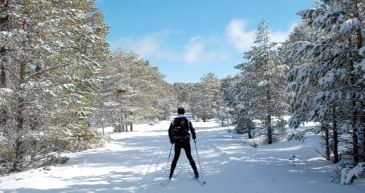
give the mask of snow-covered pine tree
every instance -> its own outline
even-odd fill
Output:
[[[255,113],[255,104],[250,102],[252,98],[250,87],[248,86],[249,80],[245,80],[246,77],[241,74],[235,77],[231,81],[230,88],[227,89],[225,93],[225,105],[232,110],[234,122],[233,122],[236,126],[236,131],[239,133],[247,133],[249,138],[253,138],[253,134],[254,128],[253,119],[259,118]]]
[[[193,83],[174,83],[173,85],[175,96],[176,99],[173,101],[176,101],[174,107],[187,107],[191,108],[190,103],[191,105],[191,98],[192,92],[194,85]],[[186,111],[190,111],[189,109],[185,109]],[[176,108],[174,108],[173,111],[176,111]]]
[[[203,110],[209,107],[207,107],[207,104],[203,103],[204,100],[201,93],[200,92],[202,89],[202,87],[200,83],[195,83],[193,88],[191,92],[191,105],[190,103],[192,113],[194,117],[199,118],[205,119],[207,113]]]
[[[233,85],[235,85],[235,83],[238,78],[237,76],[233,77],[229,75],[221,80],[221,89],[220,87],[222,98],[222,108],[220,114],[222,121],[222,126],[227,125],[232,125],[233,117],[235,115],[233,109],[234,111],[234,107],[233,105],[234,101],[234,97],[235,97],[232,92]]]
[[[100,69],[109,54],[108,45],[105,38],[108,28],[104,22],[101,14],[96,8],[92,0],[82,1],[71,1],[55,1],[53,5],[57,11],[60,11],[61,15],[56,23],[57,29],[53,32],[60,35],[58,41],[60,51],[63,57],[53,58],[60,63],[66,65],[63,69],[62,74],[58,74],[58,81],[63,83],[57,90],[57,106],[54,111],[53,118],[58,121],[61,127],[67,128],[67,132],[71,135],[71,140],[75,140],[75,144],[80,144],[79,148],[88,148],[84,141],[88,141],[93,139],[93,135],[90,129],[90,121],[97,109],[95,108],[97,99],[96,91],[100,85],[101,80]],[[65,108],[60,108],[60,105]]]
[[[160,118],[168,116],[170,108],[170,97],[168,91],[170,86],[163,80],[163,76],[156,67],[152,67],[148,61],[139,58],[138,54],[132,53],[126,53],[119,51],[111,57],[107,65],[103,66],[102,72],[104,76],[103,87],[99,90],[100,100],[100,106],[99,104],[100,113],[96,118],[99,122],[102,118],[107,124],[113,124],[117,129],[117,131],[128,131],[125,127],[126,124],[138,121],[153,121]]]
[[[11,170],[18,171],[25,167],[34,160],[36,156],[42,154],[38,147],[37,139],[44,140],[38,135],[44,128],[42,124],[45,117],[39,114],[42,108],[47,105],[41,103],[45,92],[38,92],[41,85],[44,86],[45,81],[38,81],[36,76],[31,76],[39,70],[42,63],[47,60],[45,56],[51,53],[47,48],[47,42],[42,39],[45,30],[40,27],[40,23],[44,24],[52,18],[53,14],[41,13],[35,9],[42,8],[50,9],[48,2],[40,2],[37,4],[41,7],[36,7],[34,2],[28,1],[9,1],[7,6],[9,17],[9,35],[4,43],[7,53],[6,55],[9,62],[11,62],[7,70],[11,76],[9,79],[10,83],[9,87],[12,92],[11,101],[7,101],[7,105],[13,110],[10,114],[12,121],[6,129],[6,137],[8,144],[6,150],[14,152],[5,162],[12,162]],[[32,147],[28,147],[33,144],[37,144]],[[26,160],[26,157],[30,157],[30,160]]]
[[[210,119],[216,117],[220,106],[221,104],[220,81],[213,73],[209,73],[204,75],[203,76],[198,84],[193,88],[191,103],[193,114],[203,119],[204,123],[207,119]]]
[[[288,38],[283,42],[281,44],[278,48],[280,58],[282,59],[285,64],[289,67],[289,71],[298,66],[301,64],[305,63],[305,59],[302,57],[298,57],[296,54],[300,49],[302,45],[301,42],[309,41],[307,40],[309,39],[308,35],[310,28],[305,25],[299,25],[294,27],[293,31],[290,33]]]
[[[299,68],[300,65],[306,63],[306,58],[301,56],[301,52],[303,48],[303,44],[305,45],[310,39],[314,39],[314,37],[309,37],[310,29],[307,25],[303,24],[296,26],[290,34],[287,40],[280,45],[279,50],[279,54],[282,59],[284,63],[288,65],[290,70],[292,70],[288,74],[289,80],[288,78],[289,83],[288,88],[289,93],[288,94],[293,101],[294,96],[303,97],[302,94],[309,98],[313,96],[309,89],[307,90],[300,90],[297,84],[304,85],[308,84],[307,79],[303,79],[302,76],[293,75],[297,73],[306,73],[306,65],[302,66],[305,68]],[[296,113],[294,114],[292,120],[296,120],[293,118],[298,115],[297,120],[304,119],[305,121],[307,115],[311,100],[305,100],[300,103],[296,103],[290,102],[291,105],[289,110],[292,114],[295,108]],[[323,123],[321,126],[321,130],[323,133],[325,154],[324,154],[327,160],[330,160],[330,156],[329,129],[329,125]],[[294,128],[298,126],[298,123],[291,122],[294,124]],[[296,92],[300,92],[301,94],[296,94]],[[296,76],[296,80],[292,79]]]
[[[291,70],[288,74],[289,79],[288,80],[290,84],[288,86],[289,95],[292,100],[289,112],[293,113],[294,108],[296,112],[303,112],[301,113],[294,113],[292,120],[295,120],[294,116],[301,116],[296,118],[298,120],[303,119],[305,120],[310,105],[308,104],[312,100],[307,100],[314,95],[310,91],[305,89],[300,91],[298,85],[308,85],[307,79],[303,79],[301,75],[296,74],[306,73],[306,65],[302,66],[305,68],[299,68],[300,65],[306,63],[306,58],[301,56],[301,52],[304,46],[310,39],[314,39],[313,37],[309,37],[310,29],[307,25],[302,24],[295,27],[289,36],[289,37],[279,48],[279,53],[281,57]],[[325,154],[325,159],[330,160],[331,149],[329,141],[330,139],[329,130],[330,128],[328,124],[323,123],[320,127],[323,134]],[[306,97],[308,99],[301,102],[303,103],[293,103],[294,96],[306,98],[301,96],[303,93]],[[299,126],[298,123],[292,122],[295,125],[291,125],[295,127]],[[295,80],[292,78],[298,78]],[[299,92],[302,94],[297,94]]]
[[[12,163],[11,167],[12,171],[19,171],[30,165],[43,164],[38,162],[53,152],[61,151],[65,148],[70,148],[69,141],[74,139],[79,142],[86,139],[80,139],[80,133],[72,132],[81,129],[88,129],[89,115],[85,114],[92,103],[88,103],[94,86],[91,80],[95,77],[98,67],[97,63],[102,59],[98,56],[106,54],[108,49],[105,39],[106,28],[92,1],[79,1],[13,0],[7,0],[6,12],[1,12],[8,14],[8,32],[0,34],[0,47],[6,50],[6,59],[9,64],[6,70],[9,75],[9,81],[8,88],[11,100],[7,100],[6,104],[9,110],[9,117],[7,126],[5,130],[6,145],[4,149],[6,157],[3,161],[7,163]],[[4,97],[0,96],[2,101]]]
[[[241,70],[241,75],[244,79],[250,81],[246,83],[243,83],[247,85],[247,92],[250,96],[247,102],[254,106],[254,110],[257,115],[260,115],[260,119],[264,122],[267,129],[267,140],[268,144],[273,143],[273,117],[281,118],[287,111],[287,96],[285,91],[286,81],[285,75],[288,69],[288,67],[282,63],[275,49],[276,43],[270,42],[270,36],[269,27],[266,22],[263,20],[259,23],[256,35],[256,39],[250,51],[244,53],[245,62],[235,67]]]
[[[308,80],[303,78],[302,76],[308,73],[305,64],[302,69],[299,67],[307,61],[301,54],[303,47],[305,47],[309,39],[309,27],[304,25],[296,26],[289,36],[289,37],[279,48],[279,54],[285,64],[289,65],[289,74],[288,72],[289,82],[288,88],[290,99],[292,100],[297,99],[294,97],[301,97],[305,94],[307,94],[307,90],[303,89],[303,87],[299,88],[297,84],[308,85],[309,84]],[[291,119],[293,120],[305,120],[306,115],[308,111],[307,105],[309,105],[306,100],[299,103],[295,103],[291,102],[290,112],[300,112],[293,115]],[[297,122],[291,122],[293,127],[298,127],[301,121]],[[309,92],[308,97],[313,96]],[[297,78],[294,82],[293,78]],[[297,117],[294,119],[293,116]]]
[[[304,103],[310,104],[310,106],[306,106],[308,114],[303,113],[302,108],[298,109],[294,109],[294,115],[291,124],[297,125],[304,121],[309,120],[317,121],[323,124],[331,123],[332,127],[334,162],[339,162],[338,141],[337,137],[339,128],[349,128],[345,129],[352,134],[352,153],[354,163],[357,163],[359,158],[358,145],[358,132],[359,118],[363,114],[363,110],[364,99],[362,91],[363,84],[359,81],[364,72],[356,68],[363,58],[359,52],[363,46],[363,34],[364,24],[363,20],[364,12],[364,4],[362,1],[352,0],[341,1],[333,0],[326,0],[321,2],[321,6],[315,9],[304,10],[299,12],[303,19],[305,25],[311,29],[308,35],[311,38],[306,42],[302,42],[302,48],[298,53],[303,56],[307,63],[300,66],[294,70],[293,76],[295,84],[294,90],[296,93],[293,99],[294,106],[299,106]]]

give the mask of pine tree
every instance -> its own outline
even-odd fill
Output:
[[[220,81],[213,73],[209,73],[202,76],[200,81],[194,88],[192,92],[192,100],[191,98],[192,108],[193,114],[203,119],[204,123],[207,119],[210,119],[216,117],[217,117],[219,109],[221,104]]]
[[[325,125],[329,123],[332,127],[334,162],[339,162],[338,144],[339,128],[350,125],[347,130],[352,136],[352,150],[353,160],[356,165],[359,159],[358,141],[359,127],[364,102],[361,96],[361,89],[364,85],[359,81],[363,75],[363,71],[359,70],[358,67],[363,57],[359,52],[363,46],[362,35],[361,30],[365,28],[362,21],[364,13],[364,3],[356,0],[346,1],[341,1],[327,0],[321,2],[321,6],[315,9],[310,9],[299,12],[303,19],[305,25],[311,29],[308,34],[309,40],[305,42],[301,42],[302,48],[298,53],[303,57],[306,62],[293,71],[291,80],[294,80],[294,87],[295,94],[292,101],[295,106],[299,106],[304,103],[311,104],[306,106],[308,114],[304,113],[303,108],[294,109],[294,116],[292,120],[293,125],[297,125],[304,121],[309,120],[318,121]]]
[[[222,97],[222,105],[221,116],[223,121],[222,126],[224,126],[224,122],[225,120],[227,125],[232,125],[233,115],[234,117],[234,110],[233,112],[234,106],[234,99],[235,95],[233,94],[232,89],[236,82],[238,78],[237,76],[233,77],[229,75],[229,76],[221,80],[221,87],[220,89]]]
[[[228,89],[225,90],[225,105],[230,108],[233,115],[234,123],[236,126],[236,131],[239,133],[247,133],[249,139],[253,138],[253,132],[254,128],[253,119],[259,118],[255,113],[255,104],[249,102],[252,98],[250,87],[246,83],[250,82],[249,80],[245,80],[246,77],[241,75],[236,76],[232,79]]]
[[[170,102],[168,93],[166,92],[169,88],[169,85],[163,80],[163,76],[156,67],[151,66],[149,62],[139,58],[138,54],[132,53],[117,52],[111,57],[109,63],[102,68],[104,79],[102,89],[99,90],[100,100],[100,106],[99,104],[100,113],[97,119],[103,119],[106,123],[115,125],[118,131],[127,131],[126,124],[128,123],[146,121],[153,121],[157,119],[161,119],[167,117],[170,111]]]
[[[256,34],[256,39],[250,51],[249,51],[244,54],[245,62],[235,67],[241,70],[241,74],[244,78],[241,80],[247,80],[250,82],[244,83],[247,95],[249,95],[249,101],[245,101],[248,103],[255,106],[254,110],[257,115],[261,115],[260,119],[264,122],[267,129],[267,140],[268,144],[273,143],[273,123],[272,121],[273,117],[280,117],[284,115],[287,108],[286,101],[287,99],[285,89],[285,75],[288,68],[282,62],[278,56],[277,51],[274,50],[276,43],[270,43],[270,36],[269,27],[265,21],[260,21]]]
[[[92,115],[93,93],[98,83],[97,72],[99,68],[99,63],[108,52],[108,46],[105,40],[105,36],[107,28],[103,22],[101,16],[94,6],[93,1],[79,1],[13,0],[6,0],[7,4],[8,24],[8,33],[1,33],[1,48],[5,48],[6,54],[6,59],[9,64],[6,70],[9,74],[8,83],[9,96],[6,105],[9,110],[9,120],[5,129],[6,137],[9,145],[5,151],[9,151],[9,162],[12,162],[12,171],[19,171],[55,152],[62,151],[62,148],[73,148],[67,145],[73,140],[84,144],[90,137],[89,120]],[[4,97],[0,96],[2,101]]]
[[[293,96],[299,96],[304,95],[309,98],[314,94],[308,89],[299,89],[298,84],[304,85],[308,85],[307,79],[302,79],[302,76],[293,76],[294,74],[299,72],[303,73],[307,73],[306,66],[307,65],[301,66],[305,68],[299,68],[301,64],[306,63],[306,58],[301,56],[303,47],[310,39],[314,40],[314,37],[309,37],[310,29],[308,26],[302,24],[297,26],[296,26],[289,36],[289,37],[279,48],[279,54],[284,61],[284,63],[288,65],[291,71],[288,75],[290,84],[288,86],[289,95],[292,99],[291,105],[289,110],[292,114],[294,111],[298,113],[293,114],[292,120],[306,120],[305,116],[309,113],[308,110],[309,102],[312,100],[306,100],[301,103],[294,103],[293,101],[296,100]],[[325,156],[327,160],[331,160],[330,159],[331,150],[329,140],[330,140],[329,129],[330,128],[328,123],[323,123],[321,126],[321,131],[323,132],[323,136],[325,149]],[[292,122],[295,128],[299,126],[299,123]],[[293,79],[294,77],[299,77],[294,81]],[[293,117],[298,116],[295,118]]]
[[[192,83],[175,83],[173,84],[175,95],[176,93],[176,105],[173,106],[180,107],[189,107],[190,109],[192,91],[194,86],[194,84]],[[187,108],[186,111],[189,111]],[[175,108],[174,110],[176,110]]]

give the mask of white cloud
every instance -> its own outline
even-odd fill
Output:
[[[169,37],[171,40],[171,36],[178,33],[172,33],[168,31],[163,31],[163,32],[148,34],[140,38],[123,38],[115,42],[111,42],[111,50],[114,51],[121,49],[127,49],[127,51],[133,51],[140,55],[143,58],[147,59],[156,58],[167,61],[172,62],[183,62],[191,64],[205,64],[217,60],[225,60],[227,57],[227,51],[221,48],[222,41],[220,39],[211,37],[212,38],[194,37],[190,38],[188,42],[180,48],[176,48],[173,51],[169,46]]]
[[[200,38],[192,38],[186,46],[184,52],[184,60],[188,63],[195,63],[201,60],[204,54],[204,46]]]
[[[212,62],[218,60],[224,60],[227,58],[227,54],[225,50],[220,50],[216,44],[220,44],[222,42],[217,39],[213,38],[211,38],[207,40],[201,37],[194,37],[189,40],[189,41],[184,50],[184,55],[183,60],[188,63],[193,64],[204,64]],[[208,47],[212,49],[210,49],[206,48]]]
[[[146,57],[155,55],[159,55],[161,48],[159,40],[151,36],[147,35],[140,40],[135,42],[135,48],[133,49],[143,57]]]
[[[226,28],[225,34],[229,41],[236,49],[240,51],[247,50],[249,49],[253,42],[255,37],[255,31],[249,31],[246,29],[248,21],[247,20],[239,19],[235,19],[230,22]]]
[[[256,33],[255,35],[256,30],[251,30],[251,31],[247,29],[248,20],[240,19],[233,19],[228,25],[226,28],[225,35],[229,42],[240,52],[249,50],[251,45],[252,45],[256,37]],[[271,41],[274,42],[281,42],[285,41],[288,36],[293,29],[297,24],[292,24],[287,31],[271,31]]]
[[[274,42],[281,42],[285,41],[288,36],[290,32],[276,31],[272,32],[271,33],[271,40],[269,41]]]
[[[170,60],[174,60],[176,57],[173,52],[166,48],[164,44],[165,39],[173,33],[176,33],[168,30],[166,30],[161,32],[157,33],[146,34],[146,35],[140,38],[130,37],[126,38],[122,38],[117,41],[111,42],[110,46],[112,51],[114,51],[122,49],[127,49],[127,51],[131,51],[135,52],[141,56],[142,58],[146,58],[147,59],[152,57],[156,57]]]
[[[182,62],[189,64],[207,64],[218,61],[223,63],[233,57],[234,50],[241,53],[250,49],[255,39],[256,28],[249,30],[248,27],[248,20],[242,19],[234,19],[225,27],[225,32],[221,37],[217,36],[210,36],[206,37],[200,36],[192,37],[179,47],[171,43],[182,33],[180,31],[172,30],[165,30],[158,32],[147,34],[141,37],[125,37],[111,43],[111,50],[114,51],[121,49],[128,51],[133,51],[140,55],[143,58],[154,61],[154,59],[163,60],[171,63]],[[285,40],[296,24],[292,24],[287,30],[281,31],[271,31],[271,41],[276,42],[281,42]]]
[[[293,24],[289,26],[289,28],[285,31],[272,31],[271,34],[271,41],[276,42],[281,42],[285,41],[288,37],[289,35],[298,24],[294,23]]]

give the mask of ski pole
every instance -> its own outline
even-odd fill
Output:
[[[168,165],[171,155],[173,144],[171,144],[170,150],[168,158],[166,165],[166,166],[168,169]]]
[[[201,165],[199,156],[197,148],[196,141],[194,140],[195,147],[198,160],[200,171],[203,183],[204,185],[205,183],[203,173],[203,171]]]

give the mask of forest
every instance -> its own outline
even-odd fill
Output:
[[[111,53],[106,37],[109,28],[104,21],[102,13],[96,8],[94,0],[0,0],[0,173],[5,174],[67,161],[67,157],[60,156],[64,152],[73,152],[102,146],[108,140],[103,135],[95,132],[95,128],[113,126],[116,132],[128,132],[133,130],[133,124],[142,123],[154,124],[160,120],[167,120],[179,105],[185,107],[196,119],[204,122],[210,119],[217,119],[223,125],[235,125],[235,131],[253,138],[259,135],[266,135],[265,143],[272,144],[282,139],[286,129],[295,128],[308,122],[316,122],[318,126],[309,130],[297,132],[289,138],[302,140],[307,132],[314,132],[323,137],[323,147],[321,155],[335,164],[340,162],[348,172],[365,161],[365,2],[361,0],[319,0],[317,6],[310,9],[297,10],[303,21],[294,28],[285,42],[272,42],[268,23],[263,19],[257,27],[256,38],[249,51],[242,53],[242,63],[236,64],[237,74],[220,79],[214,74],[208,72],[196,83],[170,83],[164,80],[164,76],[156,66],[133,52],[117,51]]]

